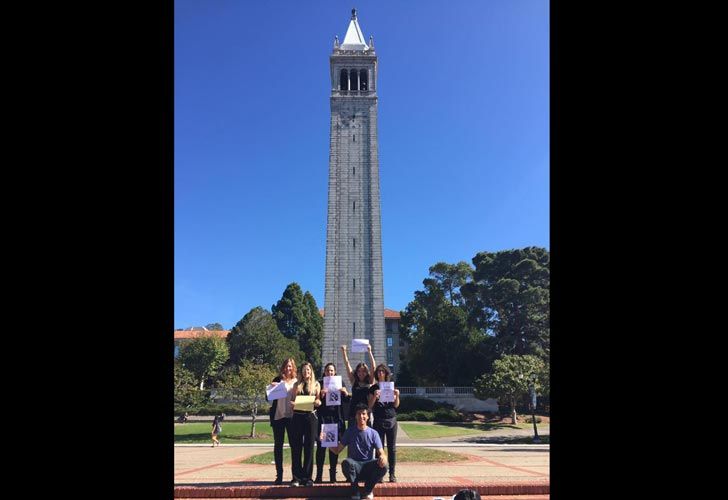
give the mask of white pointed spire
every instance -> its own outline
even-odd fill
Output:
[[[348,50],[365,51],[369,49],[369,46],[365,43],[365,39],[359,26],[356,14],[356,9],[352,9],[352,17],[343,42],[339,48],[343,50]]]

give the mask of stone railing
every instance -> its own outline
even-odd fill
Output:
[[[371,90],[340,90],[336,89],[332,91],[332,95],[341,97],[342,96],[370,96],[375,94],[375,92]]]
[[[398,387],[394,386],[399,389],[401,398],[410,396],[426,398],[435,401],[452,404],[458,409],[469,411],[487,411],[498,412],[498,407],[497,400],[491,398],[484,400],[476,398],[472,387],[416,387],[406,386]]]
[[[462,397],[474,397],[474,392],[472,387],[412,387],[404,386],[402,387],[398,387],[401,396],[411,395],[424,397],[433,396]]]

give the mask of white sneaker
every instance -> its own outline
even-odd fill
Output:
[[[374,498],[373,492],[369,493],[365,498],[367,500],[373,500]]]

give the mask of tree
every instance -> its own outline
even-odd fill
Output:
[[[179,359],[183,366],[194,374],[198,381],[200,390],[204,390],[204,383],[207,378],[215,374],[220,367],[229,359],[229,350],[225,339],[219,337],[209,336],[204,336],[195,339],[191,342],[180,349]]]
[[[400,333],[410,344],[406,361],[407,368],[418,384],[429,385],[438,385],[446,383],[450,385],[471,385],[473,379],[481,373],[484,365],[490,365],[490,352],[482,346],[487,340],[485,334],[470,324],[466,307],[458,288],[464,284],[469,273],[467,264],[461,263],[454,265],[439,263],[430,268],[430,275],[435,277],[423,280],[424,290],[415,292],[415,299],[407,305],[401,316]]]
[[[294,281],[287,286],[280,300],[271,307],[272,315],[280,331],[286,338],[293,339],[297,342],[306,359],[312,363],[314,368],[314,373],[318,373],[321,366],[321,350],[323,339],[323,321],[320,315],[314,298],[309,292],[303,293],[301,287]]]
[[[536,247],[494,252],[480,252],[472,259],[476,269],[473,274],[473,283],[463,286],[463,295],[471,299],[471,303],[477,303],[479,319],[475,322],[483,327],[496,338],[496,346],[499,356],[508,354],[523,355],[530,354],[538,356],[547,362],[550,350],[550,339],[549,320],[550,257],[547,249]]]
[[[175,361],[174,366],[174,404],[175,408],[181,408],[186,409],[193,408],[201,404],[206,398],[206,393],[202,391],[198,388],[194,374],[189,370],[183,367],[179,361]]]
[[[287,338],[296,340],[299,344],[304,332],[306,317],[306,312],[303,300],[303,294],[301,288],[297,283],[293,282],[287,286],[281,298],[277,303],[272,306],[271,311],[273,317],[281,333]]]
[[[314,298],[310,292],[306,291],[304,295],[304,303],[306,315],[305,318],[305,333],[300,342],[300,346],[306,357],[312,363],[314,374],[321,372],[322,366],[321,354],[323,342],[323,318],[319,312],[318,307]]]
[[[229,366],[223,369],[218,386],[218,395],[240,404],[246,410],[251,412],[252,422],[250,437],[256,437],[255,430],[258,409],[266,400],[265,388],[277,374],[278,370],[266,365],[253,363],[245,359],[240,366]]]
[[[219,323],[210,323],[205,326],[208,330],[215,331],[219,331],[224,330],[224,327]]]
[[[429,268],[429,272],[431,277],[438,285],[452,305],[463,305],[463,298],[459,291],[460,287],[462,286],[472,278],[473,269],[471,265],[465,261],[461,261],[456,264],[448,264],[444,262],[439,262]]]
[[[231,330],[227,337],[230,353],[230,365],[240,365],[246,360],[257,365],[267,365],[276,370],[283,360],[289,357],[299,360],[303,359],[303,354],[300,350],[296,340],[286,338],[279,330],[271,314],[259,306],[250,310]]]
[[[530,355],[507,355],[493,362],[493,372],[484,374],[474,381],[475,396],[482,399],[495,398],[501,401],[508,401],[512,411],[512,423],[517,424],[516,404],[520,399],[529,394],[532,374],[537,377],[535,385],[537,393],[546,377],[545,364],[540,358]]]
[[[395,382],[400,387],[412,386],[416,386],[417,382],[411,373],[407,364],[406,360],[402,360],[399,365],[399,367]]]

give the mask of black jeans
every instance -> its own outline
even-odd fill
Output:
[[[292,442],[292,436],[291,432],[292,418],[283,418],[281,419],[272,421],[272,426],[274,438],[274,457],[276,469],[276,474],[278,478],[282,478],[283,474],[283,446],[285,433],[288,434],[289,447]]]
[[[375,419],[374,425],[373,427],[378,433],[383,446],[387,447],[388,460],[389,464],[389,475],[395,475],[396,457],[397,422],[396,417],[390,419]]]
[[[365,495],[373,492],[374,486],[385,476],[387,469],[379,466],[376,459],[365,461],[359,461],[349,458],[345,458],[342,463],[342,469],[345,476],[352,486],[352,493],[358,492],[357,482],[361,481],[365,481]]]
[[[322,471],[325,462],[326,448],[322,447],[320,439],[319,439],[323,423],[329,424],[336,423],[338,424],[338,436],[340,440],[345,430],[345,426],[344,422],[331,417],[323,416],[324,417],[319,416],[318,431],[316,435],[316,442],[317,446],[316,453],[317,476]],[[330,472],[335,472],[338,462],[338,455],[331,452],[329,447],[329,452],[328,454],[329,458]]]
[[[313,466],[313,447],[318,427],[317,419],[315,413],[311,412],[303,413],[298,413],[294,412],[292,426],[292,440],[288,441],[291,447],[292,463],[292,472],[294,479],[303,480],[312,480]],[[301,462],[301,455],[303,451],[303,465]]]

